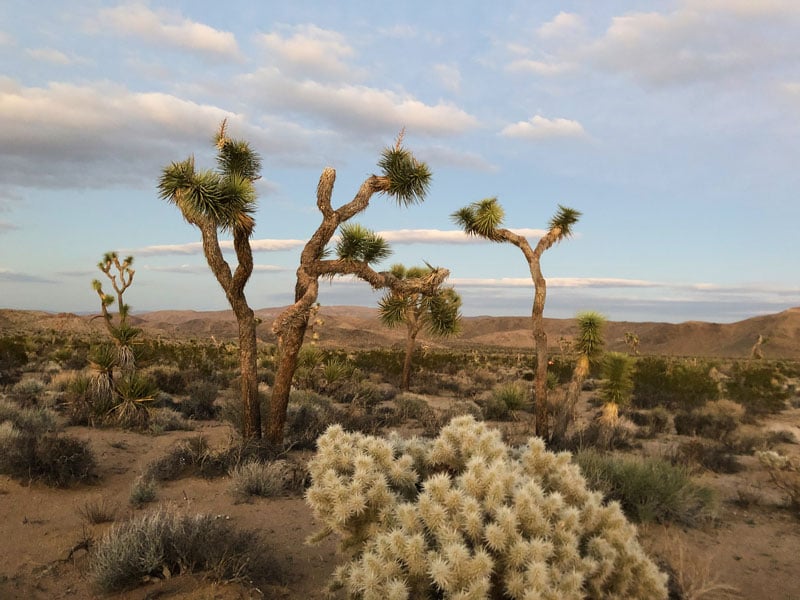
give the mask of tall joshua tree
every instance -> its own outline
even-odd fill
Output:
[[[361,185],[352,200],[335,209],[331,202],[336,173],[333,168],[324,168],[317,187],[317,207],[321,214],[322,221],[303,249],[296,275],[295,302],[281,313],[271,326],[278,339],[279,362],[269,408],[266,436],[269,442],[277,447],[282,445],[290,390],[312,309],[317,300],[320,278],[331,278],[341,275],[352,275],[367,282],[375,289],[390,288],[399,292],[433,293],[450,273],[445,269],[434,269],[425,277],[417,279],[401,279],[389,272],[376,272],[371,265],[387,257],[391,252],[385,240],[361,226],[348,223],[353,217],[366,209],[374,194],[386,194],[405,207],[423,201],[428,190],[431,175],[427,165],[416,160],[411,152],[402,147],[402,133],[395,145],[384,150],[378,164],[382,174],[369,176]],[[327,247],[338,228],[341,236],[335,248],[336,258],[327,258],[330,254]]]
[[[405,355],[400,388],[408,391],[410,384],[410,376],[412,357],[416,344],[416,339],[423,327],[430,335],[442,337],[457,334],[460,329],[461,317],[460,313],[461,299],[457,292],[451,287],[438,287],[431,294],[420,292],[402,292],[389,289],[379,302],[379,316],[382,323],[390,328],[405,324],[407,333]],[[389,271],[400,280],[409,280],[420,279],[430,276],[433,269],[429,266],[407,268],[401,264],[394,264]]]
[[[535,385],[536,410],[535,415],[535,434],[546,439],[549,435],[547,395],[547,338],[543,323],[543,314],[546,298],[546,281],[541,271],[540,262],[543,253],[555,244],[572,235],[572,228],[581,215],[579,211],[559,205],[555,215],[551,218],[547,233],[541,237],[533,249],[525,237],[502,227],[505,212],[496,198],[488,198],[471,204],[453,213],[451,218],[468,234],[484,238],[497,243],[507,242],[517,246],[523,253],[529,266],[530,273],[534,286],[534,298],[532,308],[532,329],[537,363]]]
[[[242,434],[246,438],[261,438],[261,418],[258,400],[256,364],[257,348],[255,327],[257,323],[253,312],[246,299],[244,288],[253,271],[253,260],[250,238],[255,226],[253,215],[256,205],[255,181],[260,178],[261,159],[246,141],[232,139],[227,136],[226,121],[223,121],[214,139],[217,151],[217,169],[197,172],[193,156],[164,168],[158,185],[161,198],[177,206],[186,220],[201,231],[203,250],[209,266],[224,292],[237,320],[238,330],[242,403],[245,417]],[[233,234],[233,245],[238,263],[233,270],[223,256],[218,236],[220,232]]]

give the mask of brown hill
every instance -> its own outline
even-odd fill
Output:
[[[756,317],[729,324],[698,322],[692,321],[678,324],[647,322],[609,322],[605,332],[608,350],[625,350],[625,332],[632,332],[639,336],[641,354],[747,358],[759,335],[765,336],[764,355],[768,358],[800,359],[800,306],[776,314]],[[361,307],[323,307],[320,314],[325,323],[317,328],[321,345],[328,347],[363,348],[390,347],[401,343],[404,338],[404,329],[389,330],[379,323],[376,309]],[[171,339],[194,339],[235,340],[237,335],[236,323],[231,311],[156,311],[137,315],[131,319],[150,336]],[[456,338],[445,340],[420,340],[432,347],[470,348],[529,349],[533,344],[529,317],[481,317],[464,317],[462,334]],[[104,333],[100,319],[72,314],[0,309],[0,335],[57,332],[80,336]],[[573,340],[577,331],[575,319],[544,319],[552,350],[558,350],[560,340]],[[259,339],[272,343],[276,341],[269,327],[282,308],[269,308],[255,311],[262,323],[258,328]]]

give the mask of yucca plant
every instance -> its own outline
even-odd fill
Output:
[[[116,390],[119,401],[112,410],[111,415],[114,421],[123,427],[145,429],[149,421],[149,409],[153,402],[157,389],[151,380],[136,373],[126,373],[116,382]]]
[[[627,406],[630,402],[633,391],[633,361],[628,355],[617,352],[608,352],[603,359],[603,379],[600,390],[600,398],[604,402],[603,417],[603,422],[610,426],[617,425],[619,407]]]

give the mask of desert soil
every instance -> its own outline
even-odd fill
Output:
[[[100,478],[97,484],[59,490],[38,483],[22,484],[7,477],[0,477],[0,600],[46,600],[93,598],[140,600],[155,598],[225,600],[252,598],[322,599],[325,584],[341,557],[332,538],[315,547],[303,543],[317,528],[310,510],[299,495],[237,503],[231,494],[229,479],[187,478],[159,484],[156,503],[171,505],[190,513],[209,513],[231,521],[240,528],[260,531],[275,556],[281,580],[273,586],[259,590],[238,583],[210,583],[200,574],[146,582],[138,588],[119,594],[98,594],[88,577],[88,554],[80,545],[81,540],[100,538],[109,525],[89,525],[78,511],[89,502],[101,499],[117,507],[116,521],[154,509],[154,503],[135,510],[127,504],[131,486],[150,461],[162,456],[176,441],[203,434],[213,446],[225,446],[232,436],[228,425],[209,421],[190,432],[173,432],[156,436],[116,430],[69,427],[66,432],[90,441],[98,459]],[[703,480],[720,491],[722,510],[718,523],[694,529],[653,525],[640,528],[642,542],[652,553],[666,561],[697,590],[718,583],[734,586],[742,599],[800,600],[800,520],[779,506],[781,501],[756,463],[747,459],[747,470],[733,475],[703,474]],[[800,408],[781,413],[769,427],[793,429],[800,440]],[[758,501],[743,509],[732,501],[745,492]],[[799,455],[798,445],[786,445],[781,451]],[[697,594],[695,598],[738,597]]]

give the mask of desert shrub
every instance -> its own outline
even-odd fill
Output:
[[[129,501],[130,505],[136,508],[140,508],[146,504],[152,502],[156,499],[156,494],[157,488],[156,483],[151,477],[141,476],[136,478],[131,486],[129,497]]]
[[[44,382],[39,379],[33,378],[26,378],[14,384],[11,389],[11,397],[22,406],[36,406],[44,393],[46,386]]]
[[[424,396],[419,395],[407,392],[404,392],[396,396],[394,400],[395,408],[399,416],[402,420],[415,419],[421,421],[429,417],[433,411]]]
[[[77,483],[88,481],[95,477],[96,461],[88,441],[57,433],[48,433],[42,436],[36,436],[27,431],[17,429],[7,420],[0,427],[0,472],[8,475],[23,482],[37,480],[54,487],[67,487]]]
[[[688,466],[696,465],[716,473],[736,473],[742,471],[742,466],[727,445],[712,441],[708,441],[697,439],[693,439],[681,443],[677,446],[675,459],[671,462],[675,464],[682,464]]]
[[[495,387],[492,391],[490,395],[481,399],[479,403],[483,411],[483,417],[488,420],[494,420],[501,421],[513,418],[514,412],[525,409],[530,407],[529,396],[528,392],[522,384],[516,383],[506,383]]]
[[[145,470],[145,478],[157,481],[168,481],[195,475],[210,477],[221,475],[228,470],[224,457],[215,453],[209,446],[206,437],[198,435],[181,441],[176,444],[163,456],[149,463]]]
[[[183,395],[187,393],[187,386],[189,380],[185,371],[173,366],[160,366],[158,367],[150,367],[145,370],[146,374],[152,379],[159,390],[170,395]]]
[[[244,421],[243,417],[241,396],[237,396],[233,397],[229,397],[221,401],[219,411],[218,418],[231,424],[236,432],[242,434]],[[259,390],[258,396],[259,408],[262,418],[262,422],[267,410],[269,399],[267,394]]]
[[[218,386],[214,383],[207,381],[196,381],[189,384],[186,389],[188,396],[180,403],[179,408],[180,412],[187,418],[191,418],[199,420],[208,420],[213,419],[218,415],[218,410],[214,403],[217,397],[219,390]]]
[[[231,484],[231,493],[239,500],[246,500],[253,496],[266,497],[272,497],[281,494],[286,488],[288,473],[286,462],[281,460],[266,462],[255,460],[250,460],[230,470]]]
[[[716,500],[713,490],[693,482],[686,468],[658,458],[620,457],[591,450],[584,450],[574,456],[590,486],[601,491],[609,498],[618,501],[627,516],[637,522],[655,521],[660,523],[673,522],[691,526],[710,519],[715,515]]]
[[[757,417],[781,411],[786,408],[786,401],[788,394],[783,385],[785,378],[777,369],[768,365],[743,365],[739,363],[734,363],[729,378],[726,383],[726,391],[729,398],[745,407],[748,415],[752,417]]]
[[[573,358],[566,358],[556,356],[558,357],[552,357],[548,365],[548,374],[553,373],[557,379],[557,383],[561,385],[568,384],[572,379],[575,368],[576,360]]]
[[[49,432],[55,431],[59,429],[55,413],[48,409],[44,408],[23,408],[11,402],[0,399],[0,423],[7,421],[11,423],[16,429],[35,437],[39,437]]]
[[[711,401],[704,407],[690,411],[680,411],[675,414],[674,421],[676,432],[680,435],[698,436],[719,440],[727,439],[731,434],[737,430],[745,412],[741,405],[727,400]]]
[[[757,452],[758,461],[767,469],[773,485],[783,493],[788,507],[793,511],[796,516],[800,517],[800,462],[796,460],[772,451]]]
[[[317,438],[336,418],[336,413],[330,400],[313,392],[293,390],[290,395],[290,399],[287,409],[287,415],[285,431],[286,444],[295,449],[313,449]]]
[[[640,427],[640,433],[642,437],[652,438],[669,430],[671,422],[670,414],[668,410],[663,407],[657,407],[653,409],[644,411],[632,411],[626,414],[632,422]]]
[[[14,383],[19,379],[22,369],[28,362],[28,357],[24,338],[4,336],[0,338],[0,385],[9,385]]]
[[[78,514],[89,524],[100,524],[114,521],[116,515],[117,507],[104,498],[97,498],[99,499],[87,500],[78,510]]]
[[[206,571],[219,580],[249,578],[262,579],[272,570],[268,557],[269,553],[264,549],[255,534],[236,530],[229,521],[210,515],[181,515],[173,510],[163,508],[114,526],[101,539],[91,557],[91,575],[97,587],[105,593],[134,587],[148,576],[163,577],[187,572]]]
[[[636,438],[639,430],[633,422],[624,418],[619,418],[613,422],[609,423],[598,420],[593,421],[586,426],[576,431],[565,440],[553,439],[551,444],[554,448],[575,452],[585,449],[607,450],[628,449],[634,447]]]
[[[149,432],[155,434],[160,434],[167,431],[189,431],[193,429],[193,424],[184,417],[180,412],[166,408],[156,408],[150,410],[148,428]]]
[[[433,441],[404,440],[394,433],[387,439],[344,432],[341,427],[332,427],[319,439],[319,450],[309,465],[312,482],[306,499],[324,528],[318,539],[332,532],[339,534],[354,558],[335,571],[332,587],[344,587],[352,598],[516,598],[547,597],[569,599],[600,598],[667,598],[666,580],[637,544],[635,528],[627,522],[616,504],[604,505],[600,494],[589,490],[569,455],[548,452],[539,438],[531,438],[526,446],[515,452],[504,444],[499,433],[467,416],[452,420]]]
[[[658,406],[673,408],[680,408],[688,410],[699,407],[709,401],[719,399],[719,386],[711,375],[711,365],[702,363],[692,364],[653,357],[644,357],[637,360],[633,376],[634,386],[632,404],[638,408],[652,408]]]

